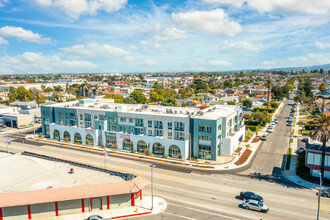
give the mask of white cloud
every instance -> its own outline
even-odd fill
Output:
[[[248,6],[255,9],[260,12],[294,12],[310,14],[326,14],[330,13],[330,1],[328,0],[247,0],[248,4]]]
[[[141,67],[142,66],[153,66],[158,64],[159,62],[157,60],[153,60],[149,59],[150,60],[146,60],[142,62],[140,62]]]
[[[238,7],[242,6],[245,1],[246,3],[246,0],[203,0],[204,2],[211,3],[220,3],[233,5],[237,7]]]
[[[303,48],[305,46],[302,44],[293,44],[295,45],[288,46],[287,49],[290,50],[294,50]]]
[[[147,32],[152,32],[160,30],[160,24],[153,24],[155,25],[145,26],[140,26],[138,29],[138,31],[142,33]]]
[[[264,66],[269,67],[267,68],[275,67],[277,63],[275,60],[270,60],[272,61],[263,61],[262,64]]]
[[[7,37],[12,37],[16,38],[20,40],[28,41],[29,42],[33,42],[41,44],[50,44],[52,43],[50,38],[43,38],[42,35],[41,35],[37,33],[33,33],[32,31],[28,30],[26,30],[20,27],[6,26],[1,28],[0,29],[0,35]]]
[[[40,53],[27,52],[20,55],[14,56],[15,57],[5,56],[0,58],[0,66],[2,71],[0,73],[41,73],[70,72],[70,71],[77,72],[87,72],[87,70],[96,68],[96,65],[90,62],[78,60],[63,60],[58,56],[52,55],[43,55]]]
[[[157,35],[156,35],[153,37],[157,40],[164,41],[169,41],[177,39],[184,39],[188,38],[188,35],[186,31],[181,30],[174,28],[166,28],[161,34]]]
[[[317,14],[330,14],[330,0],[204,0],[204,2],[211,3],[220,3],[232,5],[236,7],[241,7],[244,3],[248,7],[256,10],[262,13],[265,12],[277,12],[294,13]]]
[[[135,45],[128,45],[124,47],[125,49],[130,50],[136,50],[139,48]]]
[[[0,0],[0,7],[4,7],[6,3],[9,3],[11,1],[9,0]]]
[[[127,4],[127,0],[35,0],[36,2],[42,6],[47,7],[53,7],[58,8],[63,11],[68,15],[73,18],[78,18],[80,15],[85,14],[95,15],[98,11],[102,11],[110,12],[117,11],[122,8]]]
[[[232,63],[228,62],[229,61],[219,60],[213,60],[208,62],[209,66],[214,67],[221,68],[225,68],[232,67]]]
[[[288,58],[288,60],[292,65],[303,66],[315,65],[322,64],[326,64],[330,63],[330,59],[328,57],[321,54],[307,54],[307,55],[292,57]]]
[[[260,43],[256,44],[245,41],[240,41],[233,43],[231,43],[226,40],[223,43],[222,47],[221,45],[221,50],[228,53],[239,53],[243,52],[256,51],[260,50],[264,48],[263,44]]]
[[[136,59],[132,56],[126,56],[122,58],[126,61],[133,61]]]
[[[325,50],[326,49],[330,49],[330,43],[324,43],[317,41],[315,42],[315,46],[319,49]]]
[[[0,45],[7,45],[10,43],[8,41],[0,36]]]
[[[108,57],[106,58],[117,56],[126,56],[130,54],[129,52],[121,48],[116,47],[106,44],[102,45],[94,43],[89,43],[91,44],[81,45],[75,45],[70,47],[64,48],[60,48],[60,50],[64,52],[67,55],[71,57],[77,58],[78,57],[90,58],[99,57]]]
[[[140,44],[146,46],[150,49],[162,52],[164,52],[168,50],[161,44],[156,42],[143,40],[144,41],[140,41]]]
[[[233,36],[242,31],[242,29],[239,23],[238,23],[231,18],[221,9],[217,9],[210,11],[197,11],[182,13],[172,14],[172,18],[177,22],[186,27],[211,33],[223,35],[228,36]]]

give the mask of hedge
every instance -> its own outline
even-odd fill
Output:
[[[246,125],[246,127],[245,125],[246,129],[250,129],[250,130],[255,132],[259,130],[260,128],[260,126],[258,126]]]
[[[259,121],[244,121],[245,126],[246,125],[257,126],[261,125],[261,122]]]
[[[255,108],[251,111],[254,112],[256,112],[258,110],[261,112],[267,111],[267,109],[265,108]],[[268,113],[274,113],[275,110],[270,108],[268,109]]]

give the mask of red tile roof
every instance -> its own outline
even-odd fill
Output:
[[[4,193],[0,193],[0,207],[8,207],[25,205],[30,204],[30,205],[34,204],[47,203],[57,201],[64,201],[80,199],[85,198],[97,197],[122,194],[135,193],[146,186],[150,182],[142,177],[138,176],[132,180],[128,181],[115,182],[90,185],[76,186],[70,187],[56,188],[40,190],[28,191],[14,192]]]
[[[122,94],[122,92],[108,91],[102,91],[102,95],[117,95]]]

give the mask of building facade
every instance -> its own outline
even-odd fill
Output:
[[[202,159],[212,160],[216,160],[218,156],[225,155],[231,155],[238,146],[240,142],[244,140],[245,132],[245,127],[243,123],[243,117],[241,108],[237,106],[214,106],[201,110],[198,108],[185,108],[161,106],[133,104],[135,105],[113,103],[113,100],[105,99],[86,99],[78,101],[41,106],[43,134],[52,139],[69,141],[71,142],[91,145],[95,146],[116,147],[123,150],[139,152],[144,152],[149,151],[149,153],[161,156],[186,159],[190,156]]]
[[[314,177],[319,177],[320,175],[321,170],[322,154],[322,144],[318,143],[307,143],[306,146],[306,150],[305,165],[310,168],[310,174]],[[330,179],[330,147],[328,146],[327,146],[325,155],[325,159],[324,168],[325,166],[324,176],[325,178]]]

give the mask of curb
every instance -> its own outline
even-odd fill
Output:
[[[116,219],[125,218],[137,216],[145,215],[152,214],[152,212],[142,212],[144,213],[140,213],[125,215],[119,216],[111,217],[111,219]]]

